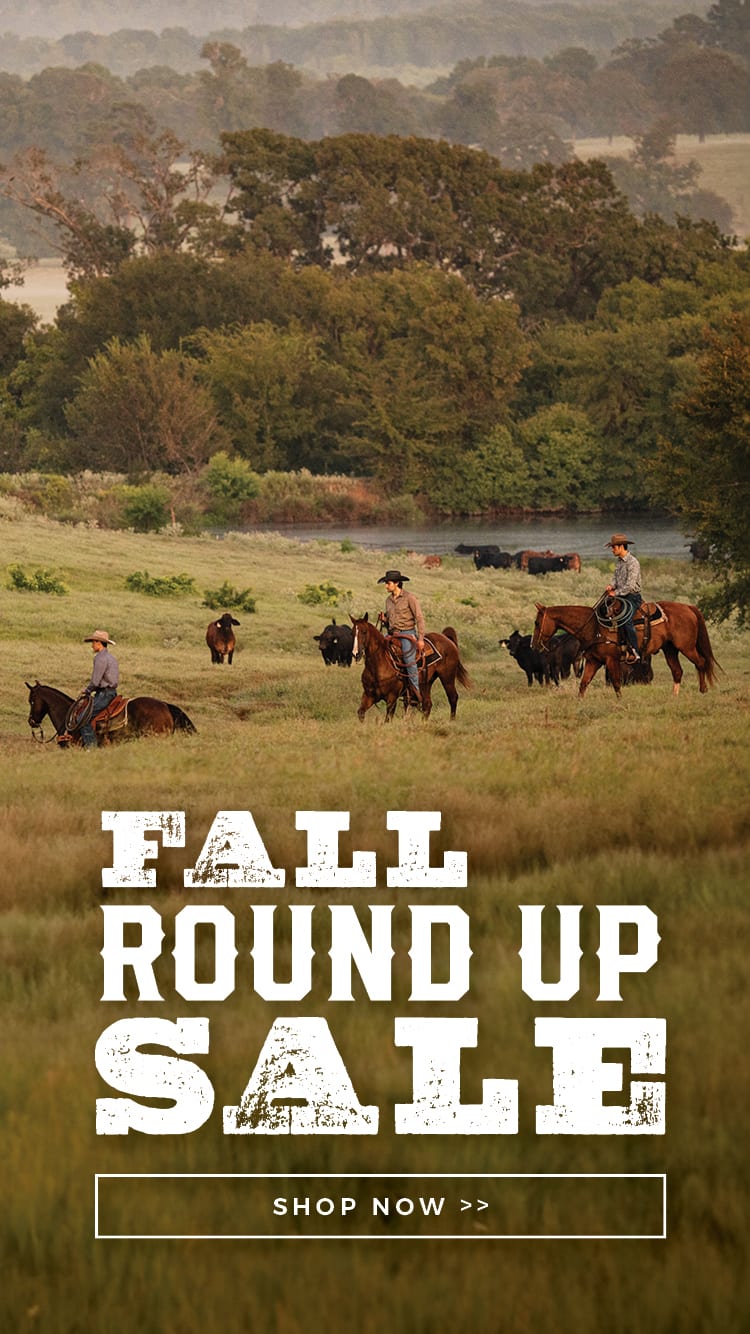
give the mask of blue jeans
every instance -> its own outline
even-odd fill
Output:
[[[416,695],[417,699],[421,701],[421,695],[417,662],[417,650],[415,638],[411,634],[394,632],[394,637],[398,638],[401,646],[403,659],[409,681]]]
[[[633,621],[635,614],[642,602],[642,596],[637,593],[624,595],[619,593],[618,596],[623,604],[623,607],[628,609],[628,617],[622,622],[622,626],[628,644],[637,654],[638,650],[637,635]]]
[[[88,722],[81,727],[80,734],[84,748],[95,748],[98,744],[93,723],[93,719],[107,707],[115,697],[118,692],[115,688],[108,687],[100,689],[95,692],[93,709],[91,717]]]

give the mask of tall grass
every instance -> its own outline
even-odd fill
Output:
[[[376,710],[357,723],[360,669],[325,668],[314,640],[329,613],[298,601],[299,588],[329,582],[351,589],[352,612],[375,614],[383,595],[376,582],[387,564],[408,559],[322,541],[302,545],[274,535],[215,540],[90,531],[19,517],[2,524],[3,560],[54,568],[72,592],[65,600],[0,589],[0,798],[3,816],[0,987],[7,1030],[0,1087],[6,1203],[0,1225],[4,1258],[0,1329],[119,1334],[213,1334],[219,1331],[436,1331],[741,1331],[748,1305],[742,1219],[748,1067],[744,1029],[731,1033],[745,1002],[748,821],[748,637],[727,626],[710,631],[723,671],[717,689],[702,697],[689,664],[679,700],[661,661],[652,687],[626,689],[620,704],[598,678],[581,704],[573,686],[532,690],[497,639],[532,626],[534,602],[594,601],[605,581],[606,563],[536,581],[518,572],[481,572],[456,556],[431,574],[407,567],[432,629],[453,623],[475,689],[461,693],[455,726],[439,686],[429,723],[398,717],[389,728]],[[93,1241],[93,1174],[115,1172],[668,1172],[670,1236],[666,1242],[97,1242]],[[667,1134],[662,1138],[536,1137],[533,1107],[551,1097],[549,1052],[533,1046],[537,1014],[622,1014],[668,1019]],[[108,1092],[93,1068],[93,1046],[107,1023],[135,1013],[210,1015],[211,1049],[203,1063],[216,1088],[217,1109],[206,1126],[189,1137],[95,1137],[94,1101]],[[224,1137],[219,1108],[237,1101],[276,1013],[326,1016],[361,1101],[381,1107],[381,1131],[373,1138]],[[174,916],[192,898],[181,882],[220,809],[251,809],[273,863],[288,870],[284,891],[201,893],[200,901],[224,901],[237,916],[238,989],[222,1006],[189,1005],[175,996],[171,954]],[[482,1077],[519,1079],[521,1130],[517,1137],[396,1137],[392,1104],[410,1098],[410,1055],[393,1044],[393,1017],[415,1011],[479,1016],[479,1048],[465,1053],[463,1099],[478,1102]],[[97,626],[114,635],[125,694],[148,693],[179,702],[198,726],[197,736],[136,743],[87,754],[35,744],[28,733],[25,682],[39,678],[74,693],[91,671],[86,636]],[[568,1007],[536,1006],[520,992],[519,903],[583,904],[582,988]],[[410,902],[460,902],[470,915],[473,953],[471,993],[453,1007],[410,1004]],[[164,1004],[101,1003],[101,902],[149,902],[162,914],[166,939],[158,969]],[[374,1004],[356,982],[354,1004],[330,1003],[329,902],[355,902],[367,926],[367,903],[394,902],[393,1000]],[[279,976],[289,958],[289,902],[315,903],[313,994],[298,1006],[266,1004],[252,990],[250,902],[279,901]],[[101,868],[111,861],[111,837],[100,829],[100,811],[106,809],[185,809],[188,846],[160,852],[156,891],[101,891]],[[296,809],[348,809],[352,828],[340,836],[342,863],[358,848],[377,851],[378,890],[318,895],[294,888],[294,867],[305,864],[305,835],[295,829]],[[395,861],[395,835],[386,830],[387,809],[440,809],[433,859],[449,848],[469,851],[469,887],[460,891],[387,891],[384,868]],[[597,904],[647,902],[660,917],[661,959],[649,974],[624,979],[624,1005],[598,1003]],[[241,619],[234,665],[212,666],[203,637],[209,614],[197,593],[163,601],[127,589],[126,575],[141,567],[161,578],[183,569],[201,590],[226,582],[254,590],[256,613]],[[701,575],[683,563],[643,562],[648,594],[701,603]]]

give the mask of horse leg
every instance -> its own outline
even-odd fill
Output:
[[[612,656],[611,664],[607,664],[611,682],[618,700],[621,698],[622,672],[621,660],[618,654]]]
[[[363,692],[357,715],[360,722],[364,721],[365,714],[375,703],[375,698],[365,692]]]
[[[451,721],[454,722],[456,717],[456,712],[458,700],[458,693],[455,684],[454,678],[450,677],[446,678],[440,677],[441,683],[450,704],[450,713]]]
[[[602,664],[593,658],[587,657],[585,660],[585,664],[581,678],[578,692],[579,698],[583,697],[591,681]]]
[[[661,647],[662,651],[667,662],[673,679],[673,696],[678,696],[683,675],[683,671],[679,659],[679,652],[671,641],[665,641]]]

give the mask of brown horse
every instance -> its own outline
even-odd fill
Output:
[[[112,729],[99,736],[100,743],[108,744],[112,741],[147,735],[171,735],[178,730],[194,734],[196,730],[192,722],[178,706],[149,697],[136,697],[127,701],[124,723],[118,723],[115,718]],[[42,720],[48,715],[56,733],[56,740],[63,744],[80,744],[80,734],[67,734],[67,719],[70,708],[75,702],[71,697],[60,690],[37,681],[33,685],[25,681],[29,694],[29,710],[28,724],[33,729],[41,729]]]
[[[354,629],[353,656],[364,655],[365,664],[362,676],[363,693],[357,716],[361,722],[370,707],[382,700],[386,702],[386,723],[391,720],[401,695],[408,690],[406,673],[400,654],[395,654],[390,642],[369,620],[366,612],[363,618],[351,618]],[[455,682],[467,689],[471,687],[471,681],[460,659],[455,631],[447,626],[442,633],[431,633],[426,636],[427,651],[424,664],[420,670],[420,682],[423,716],[428,717],[432,709],[431,690],[435,677],[441,681],[450,704],[451,720],[455,720],[458,697]]]
[[[644,604],[636,615],[635,621],[641,655],[645,659],[660,651],[664,653],[673,678],[673,694],[678,695],[683,674],[678,654],[683,653],[696,667],[701,694],[715,683],[718,664],[714,656],[704,618],[699,609],[692,605],[665,601],[658,604],[665,618],[650,621],[647,642],[642,643],[647,624],[642,614],[644,607],[652,617],[658,616],[658,607],[652,603]],[[582,645],[586,662],[578,694],[582,697],[594,675],[605,663],[616,693],[619,698],[622,675],[621,654],[617,629],[601,624],[595,608],[572,605],[547,607],[537,603],[537,613],[531,646],[544,651],[556,629],[562,628],[578,637]]]

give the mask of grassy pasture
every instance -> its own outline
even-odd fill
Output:
[[[12,512],[1,524],[3,563],[53,569],[71,591],[68,596],[11,591],[0,569],[0,730],[3,875],[0,879],[0,984],[6,1027],[0,1096],[5,1189],[0,1329],[61,1334],[213,1334],[219,1331],[438,1331],[741,1331],[748,1307],[742,1212],[746,1201],[744,1114],[749,1092],[745,1034],[748,805],[749,638],[728,626],[710,629],[722,672],[716,689],[701,697],[689,663],[678,701],[661,660],[652,687],[627,689],[620,704],[598,678],[581,704],[570,682],[558,690],[531,689],[497,638],[532,625],[534,602],[594,601],[609,569],[606,561],[538,581],[518,572],[482,571],[457,556],[428,573],[399,553],[342,552],[336,542],[295,543],[279,535],[188,539],[61,527]],[[94,1172],[668,1172],[669,1232],[667,1241],[378,1241],[366,1242],[98,1241],[91,1236]],[[393,1134],[393,1103],[410,1101],[411,1055],[393,1045],[393,1017],[410,1013],[410,902],[460,903],[471,916],[472,990],[457,1004],[418,1011],[479,1017],[479,1046],[464,1054],[462,1100],[479,1102],[481,1078],[519,1079],[520,1135],[403,1138]],[[535,1135],[534,1107],[551,1099],[550,1053],[533,1045],[533,1018],[551,1014],[667,1017],[667,1136],[585,1138]],[[324,668],[312,638],[330,618],[377,611],[384,597],[376,579],[394,562],[406,569],[434,630],[454,624],[474,689],[462,693],[454,726],[439,684],[430,722],[399,718],[387,729],[377,711],[358,724],[359,669]],[[109,1022],[158,1010],[158,1016],[210,1015],[211,1053],[201,1060],[217,1091],[209,1124],[189,1137],[95,1137],[94,1103],[108,1092],[93,1067],[93,1044]],[[220,1107],[237,1101],[277,1013],[327,1017],[361,1102],[381,1107],[377,1137],[224,1137]],[[274,865],[287,868],[287,890],[199,894],[229,906],[237,917],[238,986],[221,1005],[187,1004],[175,996],[170,933],[174,914],[192,898],[181,883],[219,809],[251,809]],[[25,680],[40,679],[75,693],[88,677],[91,650],[81,642],[97,626],[115,636],[125,694],[152,693],[181,704],[198,727],[197,736],[141,742],[84,755],[34,743],[28,734]],[[373,1003],[355,980],[355,1004],[329,1003],[328,903],[394,902],[393,1000]],[[315,903],[313,993],[298,1005],[265,1003],[252,990],[250,902]],[[101,902],[128,903],[140,896],[162,913],[166,940],[157,968],[164,1004],[101,1003]],[[568,1005],[535,1005],[520,991],[519,903],[583,904],[581,991]],[[100,811],[106,809],[185,809],[188,847],[161,851],[155,891],[101,891],[101,868],[110,864],[111,836],[100,831]],[[343,865],[355,849],[375,849],[381,874],[376,893],[295,891],[293,868],[305,862],[305,837],[294,829],[296,809],[349,809],[352,829],[340,837]],[[389,809],[438,809],[443,822],[433,850],[468,850],[469,889],[388,892],[383,868],[394,862],[395,836],[384,827]],[[597,903],[647,903],[658,915],[662,944],[655,969],[623,980],[623,1004],[598,1002]],[[200,590],[228,583],[254,591],[257,614],[241,614],[234,665],[214,668],[202,636],[212,613],[194,596],[155,599],[126,590],[126,575],[145,568],[153,577],[189,573]],[[701,604],[701,571],[676,561],[643,562],[647,593]],[[297,593],[326,581],[351,594],[336,608],[304,606]],[[283,977],[290,953],[289,916],[280,909],[277,976]]]

